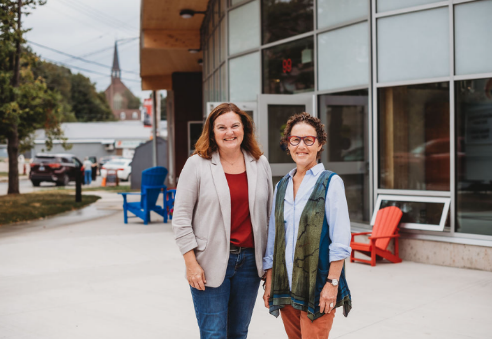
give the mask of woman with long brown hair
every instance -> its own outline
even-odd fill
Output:
[[[248,115],[232,103],[223,103],[216,107],[207,118],[201,136],[195,146],[195,152],[187,161],[181,173],[178,184],[173,217],[173,228],[176,240],[186,264],[186,277],[190,286],[201,338],[246,338],[261,278],[264,274],[262,262],[266,247],[269,212],[271,208],[273,194],[270,165],[257,144],[252,121]]]

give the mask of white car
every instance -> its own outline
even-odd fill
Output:
[[[119,179],[122,181],[129,181],[131,177],[131,165],[132,159],[115,159],[109,161],[103,165],[101,169],[101,173],[102,177],[106,177],[107,173],[107,170],[117,170],[117,174]]]

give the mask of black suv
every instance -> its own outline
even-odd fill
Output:
[[[78,158],[71,154],[37,154],[33,159],[31,163],[31,168],[29,176],[33,186],[39,186],[41,182],[55,182],[57,186],[65,186],[71,181],[75,181],[77,171],[82,171],[82,164]]]

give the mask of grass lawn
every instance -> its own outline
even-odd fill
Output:
[[[8,172],[0,172],[0,177],[8,177]]]
[[[75,195],[60,192],[48,193],[36,193],[13,195],[8,195],[0,196],[0,225],[8,224],[23,221],[34,220],[43,218],[64,212],[78,209],[86,206],[100,199],[100,196],[90,195],[83,195],[81,203],[75,203]]]

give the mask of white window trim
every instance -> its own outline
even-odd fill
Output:
[[[376,215],[380,208],[382,200],[404,201],[415,202],[444,203],[444,205],[441,216],[440,221],[438,225],[429,224],[409,223],[401,223],[400,226],[401,228],[433,231],[443,231],[445,226],[446,218],[448,214],[451,200],[450,198],[440,197],[411,196],[387,195],[378,195],[373,215],[371,221],[371,226],[375,225]]]

